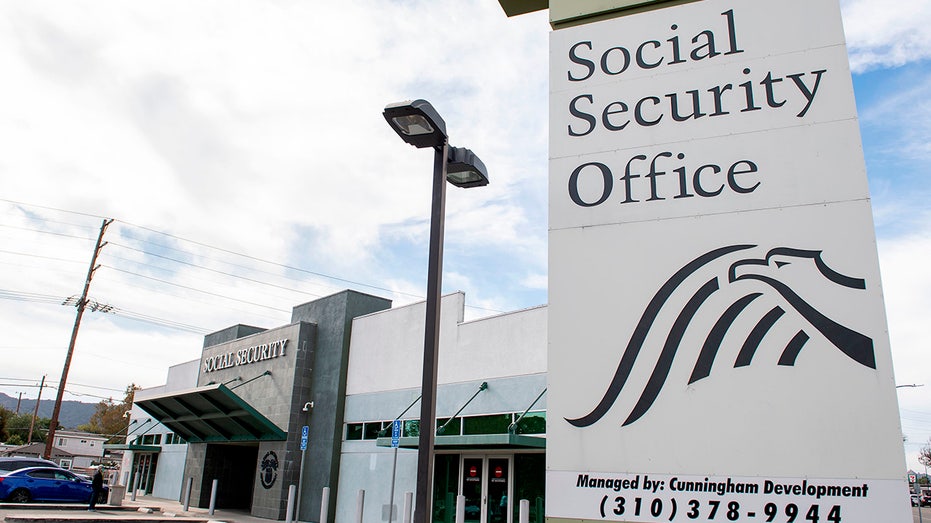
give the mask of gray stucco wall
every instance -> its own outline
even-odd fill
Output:
[[[235,325],[207,335],[205,335],[203,348],[205,348],[242,338],[267,330],[263,328],[240,324]]]
[[[243,481],[242,472],[254,468],[252,495],[252,515],[273,519],[283,519],[288,488],[281,486],[297,483],[300,454],[298,450],[300,429],[295,436],[293,420],[309,396],[309,384],[303,378],[313,359],[316,325],[299,321],[277,329],[265,330],[243,337],[219,343],[211,343],[222,338],[244,333],[254,329],[237,326],[213,334],[208,347],[203,350],[197,384],[203,386],[209,383],[226,383],[229,389],[288,435],[285,441],[240,443],[254,447],[257,454],[253,462],[239,468],[238,484]],[[224,483],[234,480],[226,475],[234,474],[212,464],[208,445],[222,445],[222,443],[191,443],[185,466],[185,477],[195,477],[192,492],[192,503],[203,505],[209,498],[210,474],[219,475],[220,491],[231,488]],[[284,355],[255,362],[207,372],[203,363],[207,358],[280,341],[285,339]],[[271,474],[275,481],[266,488],[261,482],[263,459],[269,451],[274,452],[276,468]]]
[[[329,486],[332,490],[330,522],[335,513],[351,325],[353,318],[390,308],[391,300],[346,290],[337,294],[294,307],[291,324],[270,330],[238,325],[205,336],[203,355],[198,362],[197,386],[204,386],[210,383],[224,383],[235,394],[287,434],[285,441],[240,441],[234,446],[223,442],[190,444],[184,466],[184,478],[194,478],[191,495],[192,504],[203,506],[208,502],[213,475],[222,477],[220,488],[235,481],[237,488],[228,487],[220,498],[230,499],[231,492],[240,493],[244,473],[253,467],[251,515],[277,520],[285,518],[289,485],[298,485],[301,468],[305,471],[298,518],[303,521],[316,521],[319,517],[322,489]],[[284,355],[251,363],[215,369],[205,363],[207,359],[288,339]],[[303,461],[300,448],[301,430],[305,424],[309,426],[309,442]],[[237,463],[238,475],[225,462],[245,459],[249,452],[255,452],[254,463]],[[313,401],[314,408],[303,411],[304,405]]]
[[[306,418],[299,412],[292,419],[294,426],[292,432],[299,440],[301,420],[308,420],[309,430],[309,441],[306,456],[300,506],[297,512],[298,520],[314,522],[320,520],[321,492],[324,487],[331,488],[331,500],[328,521],[333,521],[335,514],[341,451],[343,417],[351,326],[353,318],[390,308],[391,300],[351,291],[345,291],[334,295],[294,307],[291,322],[309,322],[317,325],[316,346],[312,368],[306,371],[304,376],[295,376],[295,386],[303,378],[313,377],[310,384],[310,401],[314,401],[314,407]]]

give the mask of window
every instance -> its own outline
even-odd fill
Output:
[[[507,434],[512,423],[524,413],[503,413],[488,415],[457,417],[452,420],[438,436],[478,435],[491,434]],[[372,440],[382,437],[390,437],[393,420],[388,421],[378,421],[350,423],[346,424],[346,440]],[[527,412],[514,429],[516,434],[546,434],[546,411],[541,411]],[[404,420],[402,426],[402,437],[420,437],[420,420]],[[436,424],[437,430],[448,422],[450,418],[438,418]]]
[[[382,422],[378,421],[379,422],[369,422],[364,424],[363,439],[370,440],[378,439],[378,435],[382,428]]]
[[[72,467],[72,460],[68,459],[61,459],[60,462],[60,466],[64,469],[70,470]]]
[[[402,434],[406,437],[419,437],[420,431],[420,420],[408,420],[403,423],[403,429]]]
[[[474,416],[463,418],[463,434],[468,435],[493,434],[507,434],[509,425],[512,421],[512,414],[496,414],[498,415]]]
[[[181,445],[185,443],[181,436],[175,433],[165,433],[165,445]]]
[[[538,411],[536,412],[529,412],[521,419],[515,432],[518,434],[546,434],[546,415],[545,411]],[[520,414],[516,414],[515,419],[520,416]]]
[[[442,433],[437,432],[436,435],[461,435],[461,430],[462,418],[457,417],[451,422],[445,428]],[[449,420],[449,418],[441,418],[437,420],[437,429],[445,425]]]
[[[351,423],[347,425],[346,440],[363,440],[363,423]]]
[[[59,446],[65,446],[66,444],[66,440],[63,438],[59,438],[58,443]]]
[[[375,440],[381,437],[390,437],[392,429],[393,420],[389,421],[376,421],[361,423],[348,423],[346,426],[346,440]],[[402,436],[411,436],[411,421],[403,423]],[[418,432],[416,425],[413,428],[415,437]],[[415,421],[412,423],[419,423]]]

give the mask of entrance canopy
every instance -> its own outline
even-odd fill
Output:
[[[284,441],[287,434],[250,405],[222,384],[215,384],[185,391],[172,393],[136,401],[135,404],[150,414],[156,419],[189,442],[276,441]]]

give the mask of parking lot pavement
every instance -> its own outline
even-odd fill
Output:
[[[217,509],[212,516],[208,510],[191,506],[186,512],[180,502],[139,495],[134,502],[128,496],[120,506],[98,505],[96,511],[88,511],[86,505],[33,503],[20,505],[8,504],[0,504],[0,521],[7,523],[111,523],[117,521],[125,521],[133,523],[164,523],[169,520],[178,523],[207,523],[212,522],[235,523],[270,523],[272,520],[255,517],[245,511]]]

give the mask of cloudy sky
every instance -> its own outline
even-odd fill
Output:
[[[465,291],[470,319],[546,303],[548,24],[545,12],[507,19],[495,0],[359,0],[351,2],[163,0],[159,2],[12,0],[0,3],[0,291],[0,392],[34,398],[42,375],[58,382],[76,311],[64,301],[81,292],[102,219],[111,219],[91,287],[91,300],[114,309],[87,313],[80,331],[65,398],[94,402],[134,383],[147,387],[163,383],[168,365],[198,358],[203,334],[240,322],[269,328],[288,323],[292,306],[348,288],[392,298],[397,305],[419,300],[424,295],[432,154],[403,144],[380,116],[386,103],[415,98],[429,99],[445,118],[452,144],[472,148],[490,169],[492,184],[484,189],[448,190],[444,292]],[[918,469],[914,456],[931,435],[931,353],[922,328],[931,313],[931,210],[931,179],[926,169],[931,151],[931,1],[902,0],[892,10],[884,0],[842,0],[873,204],[897,382],[928,386],[898,389],[909,465]]]

